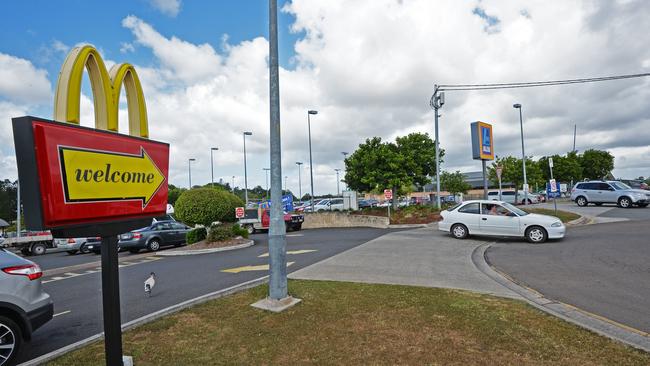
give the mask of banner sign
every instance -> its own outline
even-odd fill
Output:
[[[165,215],[167,210],[167,180],[169,160],[169,145],[147,139],[30,117],[13,118],[14,134],[21,182],[26,218],[31,227],[41,226],[40,229],[54,229],[72,225],[159,216]],[[28,180],[36,184],[25,184]]]
[[[472,143],[472,153],[473,159],[480,160],[494,160],[494,151],[493,140],[492,125],[482,122],[474,122],[470,124]]]
[[[282,202],[283,210],[286,212],[292,212],[293,210],[293,197],[290,193],[289,195],[284,195],[282,198]],[[271,201],[269,200],[265,202],[260,204],[260,207],[265,208],[269,208],[270,210],[271,205]]]

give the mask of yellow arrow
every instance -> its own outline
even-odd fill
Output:
[[[139,155],[59,146],[59,150],[66,202],[110,201],[127,200],[141,200],[144,208],[163,183],[166,178],[160,170],[142,147]]]
[[[229,269],[221,270],[221,272],[232,273],[238,273],[248,271],[267,271],[269,270],[269,266],[270,265],[266,264],[264,265],[250,266],[246,266]],[[287,266],[288,267],[295,263],[296,262],[289,262],[288,261]]]
[[[315,252],[318,250],[296,250],[292,251],[288,251],[285,253],[293,255],[296,254],[301,254],[306,253]],[[258,256],[258,258],[266,257],[270,256],[268,252]]]

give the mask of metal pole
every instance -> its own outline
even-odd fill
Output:
[[[287,182],[288,176],[283,177],[285,178],[284,190],[286,193],[287,189]]]
[[[434,87],[434,94],[432,98],[431,105],[434,109],[435,131],[435,151],[436,173],[436,202],[437,208],[441,208],[440,191],[440,177],[439,144],[439,135],[438,120],[439,116],[438,111],[440,107],[445,103],[442,97],[439,93],[438,87],[436,84]]]
[[[18,178],[17,180],[17,209],[16,236],[19,237],[21,236],[21,201],[20,182]]]
[[[576,141],[576,136],[577,128],[577,124],[574,124],[574,133],[573,146],[573,150],[571,151],[575,152],[576,148],[575,149]]]
[[[499,190],[499,201],[502,201],[502,183],[500,175],[498,178]]]
[[[311,186],[310,190],[311,194],[310,199],[311,212],[315,211],[314,210],[314,193],[313,172],[312,151],[311,138],[310,119],[310,115],[312,111],[308,111],[308,125],[309,145],[310,167],[310,182]]]
[[[345,165],[346,156],[348,155],[348,152],[340,152],[343,154],[344,158],[344,167]],[[344,187],[344,190],[347,190],[347,182]],[[345,170],[344,171],[345,173]]]
[[[246,148],[246,136],[248,135],[252,135],[252,133],[250,132],[243,132],[244,153],[244,158],[245,178],[245,205],[248,206],[248,198],[247,179],[247,167]]]
[[[337,183],[337,196],[341,195],[340,194],[339,185],[339,173],[340,169],[335,169],[337,178],[336,177]]]
[[[232,190],[234,194],[235,191],[235,176],[232,176]]]
[[[483,183],[484,189],[483,187],[484,195],[483,199],[486,200],[488,199],[488,185],[487,181],[486,164],[486,160],[482,159],[481,158],[482,164],[483,179]]]
[[[288,297],[287,280],[286,253],[286,232],[283,214],[281,184],[282,175],[281,166],[281,140],[279,74],[278,57],[277,1],[278,0],[269,0],[269,8],[270,20],[269,25],[269,51],[270,85],[270,136],[271,168],[271,204],[269,238],[269,264],[270,268],[269,289],[269,297],[273,300],[279,300]]]
[[[269,168],[263,168],[263,169],[265,172],[266,190],[266,197],[268,201],[269,191],[268,174],[270,170]]]
[[[523,123],[522,112],[522,108],[521,104],[515,104],[514,107],[519,109],[520,119],[521,140],[522,150],[522,163],[523,169],[524,191],[524,204],[527,205],[528,203],[528,190],[526,189],[528,185],[527,183],[526,170],[526,159],[524,146]]]
[[[212,187],[214,187],[214,178],[213,161],[213,149],[211,149],[211,182]]]
[[[549,160],[550,178],[552,181],[553,179],[553,167],[550,163],[550,161]],[[555,194],[553,198],[555,214],[557,215],[557,206]],[[548,192],[550,190],[547,190],[547,194]],[[556,185],[557,187],[557,183],[556,181]]]
[[[102,299],[106,364],[108,366],[119,366],[123,365],[122,358],[122,342],[121,325],[120,302],[118,261],[118,249],[117,247],[118,239],[116,235],[111,235],[102,238],[101,257]]]
[[[299,201],[302,205],[302,198],[301,181],[301,165],[304,163],[300,162],[296,162],[297,166],[298,166],[299,180]]]
[[[189,184],[189,189],[192,189],[191,174],[191,162],[195,159],[188,159],[188,166]]]

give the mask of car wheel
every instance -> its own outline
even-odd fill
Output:
[[[454,224],[451,228],[451,232],[454,237],[458,239],[465,239],[468,235],[468,230],[466,226],[462,224]]]
[[[246,227],[245,228],[249,234],[253,234],[255,233],[255,229],[253,225],[252,224],[248,224],[244,226]]]
[[[136,254],[140,252],[140,249],[139,249],[133,248],[135,249],[129,249],[129,252],[132,254]]]
[[[618,202],[619,207],[624,208],[630,208],[632,205],[632,201],[627,197],[621,197]]]
[[[69,255],[73,255],[77,253],[77,250],[69,250],[67,252]]]
[[[530,242],[536,244],[542,243],[546,241],[548,236],[546,231],[544,228],[537,226],[532,226],[534,227],[529,227],[526,231],[526,239]]]
[[[151,239],[147,245],[147,249],[150,251],[156,251],[160,249],[160,243],[158,239]]]
[[[575,201],[578,206],[583,207],[588,205],[588,202],[586,198],[582,196],[580,196],[576,198],[576,201]]]
[[[294,225],[294,230],[296,231],[300,231],[301,229],[302,224],[300,224],[295,226]]]
[[[11,319],[4,316],[0,316],[0,364],[12,365],[22,345],[23,339],[20,327]]]
[[[32,254],[36,256],[45,254],[46,250],[46,245],[42,243],[36,243],[32,245],[30,250]]]
[[[80,253],[85,254],[87,254],[91,251],[87,248],[86,244],[82,244],[79,249]]]

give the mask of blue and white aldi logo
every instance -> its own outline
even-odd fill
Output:
[[[482,126],[481,125],[482,143],[482,153],[491,155],[492,151],[491,146],[490,130],[488,127]]]

